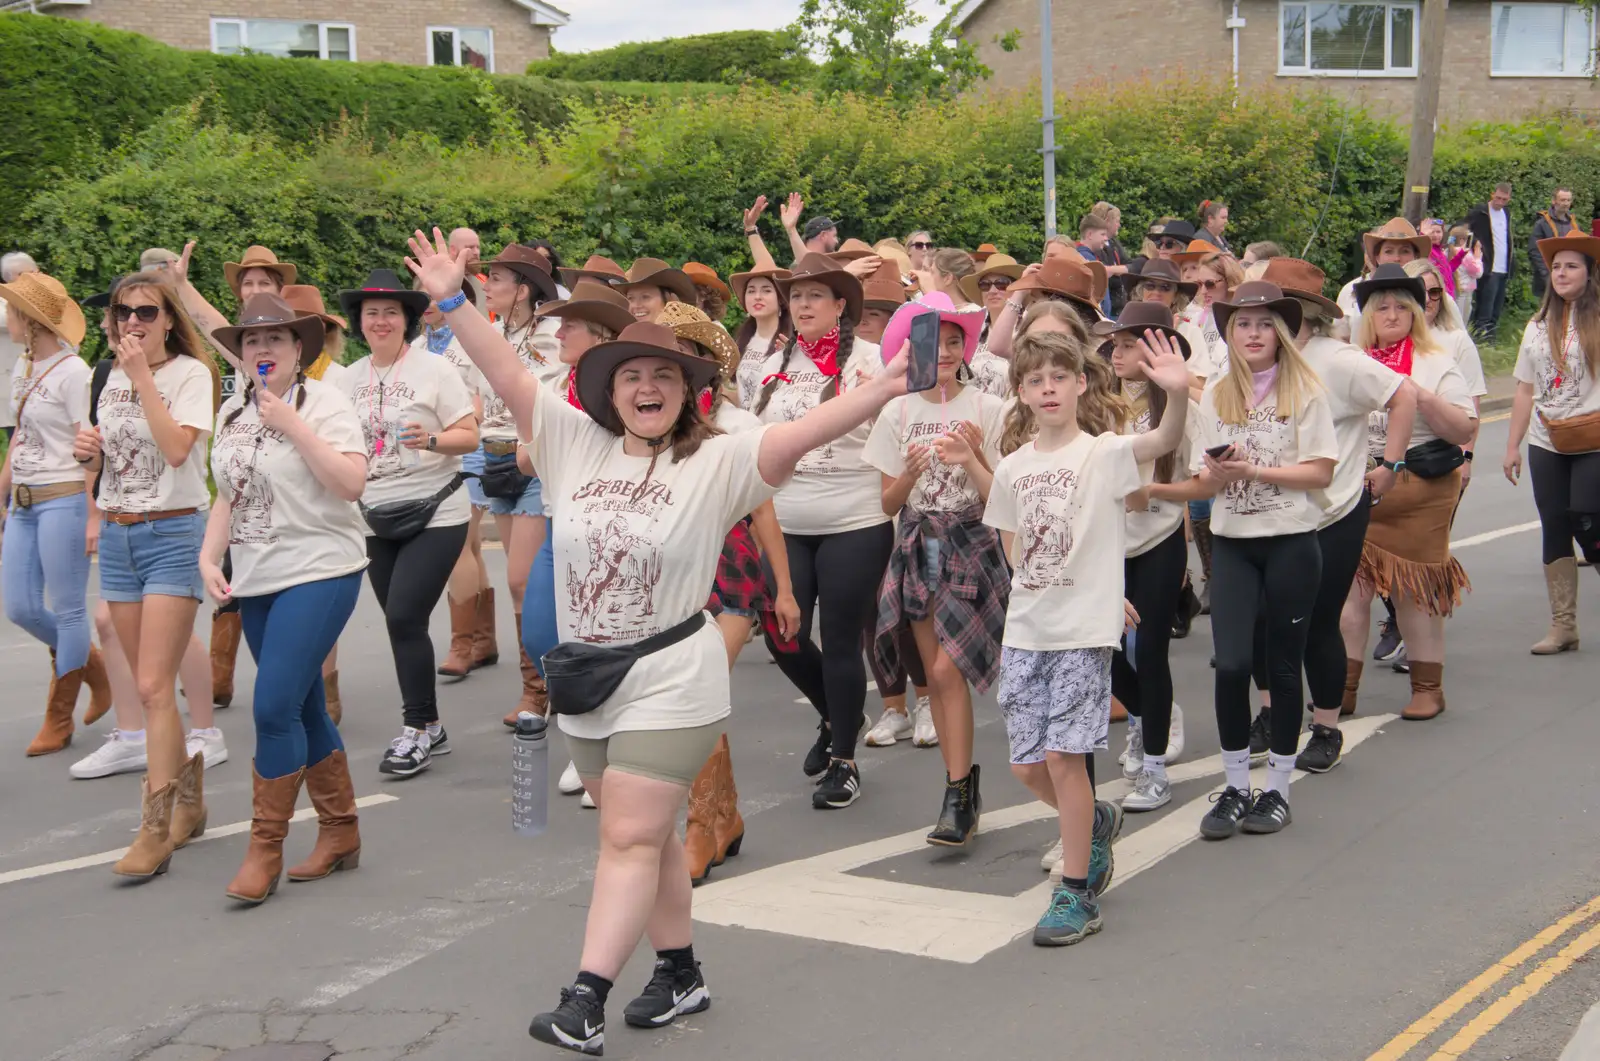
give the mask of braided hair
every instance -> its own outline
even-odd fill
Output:
[[[231,425],[241,414],[246,406],[252,401],[252,394],[257,389],[258,383],[254,377],[249,377],[246,381],[243,399],[239,407],[232,411],[223,421],[223,427]],[[294,407],[297,413],[303,408],[306,396],[306,385],[307,377],[305,368],[302,364],[297,369],[294,385],[299,388],[294,400]]]
[[[831,378],[821,391],[818,405],[837,396],[845,364],[853,351],[855,322],[842,315],[838,323],[839,333],[839,352],[837,356],[838,373]],[[783,351],[783,357],[777,372],[763,387],[753,411],[759,417],[767,406],[780,381],[778,377],[785,373],[797,348],[798,335],[790,338]]]

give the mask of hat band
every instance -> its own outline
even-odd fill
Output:
[[[276,324],[287,325],[293,323],[294,318],[264,317],[249,318],[241,322],[240,327],[254,326],[268,324]]]

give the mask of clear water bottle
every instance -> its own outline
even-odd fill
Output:
[[[539,836],[546,830],[548,817],[548,788],[549,754],[546,719],[529,712],[520,712],[514,734],[512,787],[512,815],[514,832],[523,836]]]

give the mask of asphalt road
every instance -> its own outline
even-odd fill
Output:
[[[1513,490],[1495,469],[1506,425],[1488,424],[1477,450],[1490,459],[1470,490],[1454,534],[1476,590],[1449,627],[1448,713],[1427,725],[1388,720],[1408,697],[1404,677],[1370,668],[1346,761],[1331,774],[1296,781],[1293,826],[1278,836],[1191,843],[1207,794],[1219,781],[1206,622],[1173,648],[1179,701],[1188,708],[1189,745],[1171,806],[1127,821],[1102,934],[1066,951],[1034,948],[1023,935],[1045,902],[1038,859],[1053,830],[1005,770],[1005,736],[991,697],[979,702],[978,760],[987,767],[985,829],[969,853],[940,853],[919,843],[936,813],[943,771],[937,753],[902,746],[863,752],[865,797],[846,812],[814,812],[800,767],[815,717],[754,645],[736,668],[732,748],[748,830],[744,850],[697,893],[697,945],[715,1001],[710,1011],[653,1034],[624,1029],[616,1003],[607,1057],[660,1059],[963,1058],[1183,1058],[1195,1061],[1557,1057],[1600,988],[1591,947],[1600,942],[1597,872],[1600,726],[1593,659],[1600,650],[1600,585],[1586,572],[1579,614],[1596,647],[1548,660],[1527,655],[1547,617],[1535,532],[1517,528],[1536,519],[1527,486]],[[231,1048],[292,1040],[330,1042],[340,1058],[494,1061],[559,1055],[526,1037],[528,1016],[550,1005],[576,969],[595,848],[596,815],[555,796],[549,833],[529,841],[509,829],[509,742],[499,719],[515,695],[515,667],[508,662],[441,690],[455,752],[409,782],[380,781],[376,762],[399,726],[396,686],[376,605],[366,593],[342,644],[345,725],[359,797],[394,797],[362,811],[362,868],[319,883],[285,886],[262,908],[240,910],[222,896],[245,845],[223,827],[249,819],[249,661],[240,661],[241,704],[218,715],[234,758],[208,774],[211,834],[175,858],[168,876],[129,888],[92,857],[121,850],[138,824],[138,777],[71,782],[65,768],[100,738],[84,731],[66,754],[24,760],[44,700],[48,657],[15,628],[1,626],[0,814],[0,1060],[213,1061]],[[1119,792],[1119,726],[1099,761],[1103,789]],[[645,950],[625,970],[616,992],[625,1002],[650,975]],[[290,858],[310,849],[310,823],[291,830]],[[1499,1001],[1533,973],[1525,1003]],[[1434,1011],[1412,1040],[1392,1041]],[[1522,946],[1552,924],[1546,944]]]

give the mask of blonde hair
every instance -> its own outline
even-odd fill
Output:
[[[1096,355],[1087,330],[1075,312],[1060,303],[1045,303],[1032,308],[1026,317],[1023,333],[1014,346],[1010,371],[1011,389],[1017,393],[1027,375],[1044,367],[1058,367],[1085,379],[1085,391],[1077,399],[1076,418],[1080,429],[1090,434],[1117,433],[1132,417],[1132,406],[1118,391],[1115,377],[1108,363]],[[1011,453],[1032,439],[1038,431],[1032,411],[1018,398],[1008,410],[1000,442],[1002,456]],[[1068,331],[1031,332],[1027,329],[1046,315],[1068,325]],[[1045,306],[1057,306],[1058,310],[1045,310]]]
[[[1322,389],[1321,380],[1302,354],[1295,338],[1280,315],[1274,312],[1272,318],[1278,346],[1276,355],[1277,373],[1273,388],[1278,416],[1284,418],[1298,418],[1315,392]],[[1245,425],[1248,413],[1254,406],[1253,373],[1244,355],[1232,338],[1239,316],[1235,313],[1228,319],[1227,338],[1229,354],[1229,371],[1214,384],[1214,403],[1218,416],[1223,422],[1234,425]]]
[[[1413,342],[1413,351],[1416,356],[1429,356],[1444,352],[1434,338],[1423,309],[1409,292],[1392,289],[1375,292],[1369,296],[1353,329],[1352,343],[1363,350],[1371,350],[1378,346],[1377,328],[1374,318],[1375,307],[1387,296],[1391,296],[1413,315],[1409,336]]]
[[[1227,297],[1231,298],[1233,293],[1246,278],[1244,269],[1233,255],[1218,251],[1207,254],[1196,262],[1194,266],[1213,269],[1223,281],[1227,289]]]
[[[1431,326],[1434,331],[1444,332],[1465,331],[1465,324],[1455,300],[1451,297],[1442,272],[1434,262],[1426,258],[1418,258],[1403,266],[1407,274],[1413,277],[1421,278],[1427,273],[1439,282],[1442,290],[1439,317]]]

